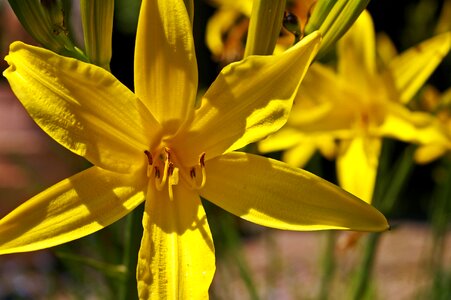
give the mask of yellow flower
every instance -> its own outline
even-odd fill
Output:
[[[197,85],[197,67],[190,21],[182,0],[143,1],[138,26],[135,57],[135,95],[104,69],[70,58],[59,56],[50,51],[16,42],[12,44],[7,60],[10,66],[4,73],[16,95],[39,126],[62,145],[91,162],[94,166],[60,182],[29,200],[0,220],[0,254],[31,251],[57,245],[85,236],[103,228],[124,216],[145,200],[144,231],[138,258],[137,277],[140,299],[178,298],[183,299],[206,298],[215,269],[214,246],[200,196],[244,219],[270,227],[293,230],[350,229],[369,231],[384,231],[388,226],[384,216],[371,206],[333,185],[307,172],[267,158],[234,151],[279,129],[285,122],[298,86],[318,48],[320,36],[314,33],[280,56],[252,57],[225,67],[202,99],[199,107],[195,108]]]
[[[369,13],[365,11],[349,31],[338,43],[338,56],[337,71],[320,64],[313,64],[302,84],[290,117],[286,126],[277,133],[259,144],[260,151],[267,152],[288,149],[282,160],[298,166],[306,162],[312,153],[318,148],[325,156],[332,158],[337,155],[337,172],[340,185],[346,190],[369,202],[372,198],[382,138],[387,137],[409,142],[425,143],[442,139],[442,135],[432,125],[432,117],[426,113],[408,111],[405,105],[415,94],[447,53],[450,47],[451,33],[441,34],[418,45],[391,59],[385,68],[378,69],[376,62],[375,40],[373,24]]]
[[[435,115],[434,123],[439,133],[443,134],[443,139],[438,139],[421,144],[416,151],[414,156],[416,163],[428,163],[446,154],[451,152],[451,88],[449,88],[442,94],[432,87],[428,87],[423,94],[423,100],[427,105],[426,109]]]

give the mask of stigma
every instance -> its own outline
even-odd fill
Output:
[[[178,185],[182,180],[189,188],[197,190],[203,188],[206,182],[205,153],[200,154],[198,162],[196,165],[187,167],[182,165],[172,150],[168,147],[162,147],[152,153],[148,150],[145,150],[144,153],[147,158],[148,163],[147,170],[147,177],[154,182],[155,187],[159,192],[166,188],[168,189],[170,199],[173,200],[173,186]]]

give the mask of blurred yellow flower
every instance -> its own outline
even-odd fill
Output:
[[[436,36],[390,59],[387,66],[382,68],[376,64],[376,53],[374,29],[370,14],[365,11],[349,31],[338,43],[338,62],[336,71],[324,65],[313,64],[302,84],[287,125],[274,135],[260,142],[259,149],[263,152],[275,151],[289,149],[284,153],[283,160],[291,164],[299,166],[306,162],[317,148],[327,157],[337,157],[337,170],[339,183],[346,190],[369,202],[372,198],[382,138],[389,137],[408,142],[425,143],[432,141],[442,140],[443,136],[432,126],[433,119],[429,114],[409,111],[404,105],[413,97],[450,49],[451,34],[447,33]],[[394,53],[386,46],[384,59],[390,56]]]
[[[436,126],[438,131],[443,135],[443,139],[438,139],[424,143],[422,143],[416,151],[414,156],[416,163],[428,163],[446,154],[451,152],[451,88],[449,88],[441,95],[435,88],[428,86],[423,94],[423,101],[426,105],[425,109],[430,112],[435,116],[436,116],[434,125]]]
[[[50,51],[18,42],[13,43],[6,59],[10,66],[4,73],[15,93],[30,115],[44,131],[66,148],[90,161],[94,166],[60,182],[29,200],[0,220],[0,254],[31,251],[54,246],[88,235],[113,223],[145,201],[143,221],[144,232],[138,257],[137,275],[139,298],[144,299],[179,298],[184,299],[206,299],[215,268],[214,246],[200,196],[236,215],[258,224],[276,228],[294,230],[349,229],[368,231],[382,231],[388,228],[387,220],[376,209],[339,188],[305,171],[291,167],[284,163],[254,155],[233,151],[276,131],[285,123],[295,94],[306,71],[318,49],[320,35],[314,32],[288,51],[278,56],[252,57],[225,67],[202,99],[199,108],[195,107],[197,87],[197,66],[190,21],[183,0],[162,0],[158,1],[143,1],[138,24],[135,57],[135,93],[131,92],[106,70],[74,59],[60,56]]]

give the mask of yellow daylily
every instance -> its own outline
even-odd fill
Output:
[[[377,69],[374,28],[371,17],[366,10],[338,43],[338,62],[336,71],[321,64],[313,64],[302,84],[287,125],[274,135],[260,142],[259,147],[262,152],[290,149],[282,159],[298,165],[306,162],[316,148],[329,157],[337,156],[337,172],[340,185],[346,190],[369,202],[372,198],[382,138],[387,137],[409,142],[425,143],[444,139],[432,124],[432,118],[427,114],[408,110],[405,105],[416,93],[450,49],[451,34],[447,33],[436,36],[392,58],[386,67],[381,69]],[[310,146],[304,148],[307,141]]]
[[[436,116],[434,124],[439,132],[443,135],[443,139],[439,140],[429,141],[428,143],[424,143],[419,146],[414,155],[415,162],[423,164],[428,163],[446,154],[451,152],[451,88],[449,88],[441,95],[434,87],[428,87],[423,94],[423,100],[428,107],[426,107],[427,110],[432,112]]]
[[[88,235],[118,220],[144,201],[143,232],[137,267],[138,294],[141,299],[179,298],[184,299],[206,298],[215,268],[214,247],[205,212],[200,201],[200,196],[244,219],[269,227],[292,230],[347,229],[367,231],[382,231],[388,228],[387,221],[380,212],[354,196],[310,173],[264,157],[234,151],[277,130],[285,123],[298,87],[318,48],[320,37],[316,32],[280,56],[252,57],[225,67],[201,100],[199,107],[195,107],[197,87],[197,67],[190,21],[183,0],[142,1],[138,26],[135,55],[135,93],[131,92],[107,71],[99,67],[18,42],[13,43],[6,59],[10,66],[4,73],[16,95],[37,124],[60,144],[91,162],[94,166],[60,182],[27,201],[0,220],[0,254],[29,251],[50,247]]]

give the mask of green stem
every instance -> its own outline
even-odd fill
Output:
[[[322,257],[321,262],[322,271],[320,285],[320,289],[318,299],[325,300],[329,299],[329,293],[333,277],[336,267],[335,256],[336,234],[334,231],[327,231],[326,234],[326,243],[323,249]]]
[[[366,241],[363,255],[362,260],[356,273],[355,279],[356,279],[351,299],[359,300],[364,299],[368,290],[370,284],[372,271],[373,270],[378,242],[381,235],[378,233],[371,233],[368,237]]]
[[[144,204],[143,203],[127,216],[126,224],[125,241],[123,263],[126,268],[126,275],[121,290],[120,299],[127,300],[134,299],[138,299],[137,291],[136,270],[139,249],[143,230],[142,225],[142,218],[144,210]]]
[[[430,288],[430,297],[439,298],[439,295],[444,295],[450,291],[449,284],[447,281],[449,281],[450,277],[447,278],[443,260],[446,249],[446,237],[450,223],[451,213],[451,160],[444,159],[443,163],[438,171],[441,175],[437,181],[436,188],[434,192],[434,196],[431,202],[431,220],[433,235],[431,242],[431,248],[429,265],[429,271],[433,280],[432,285]]]

